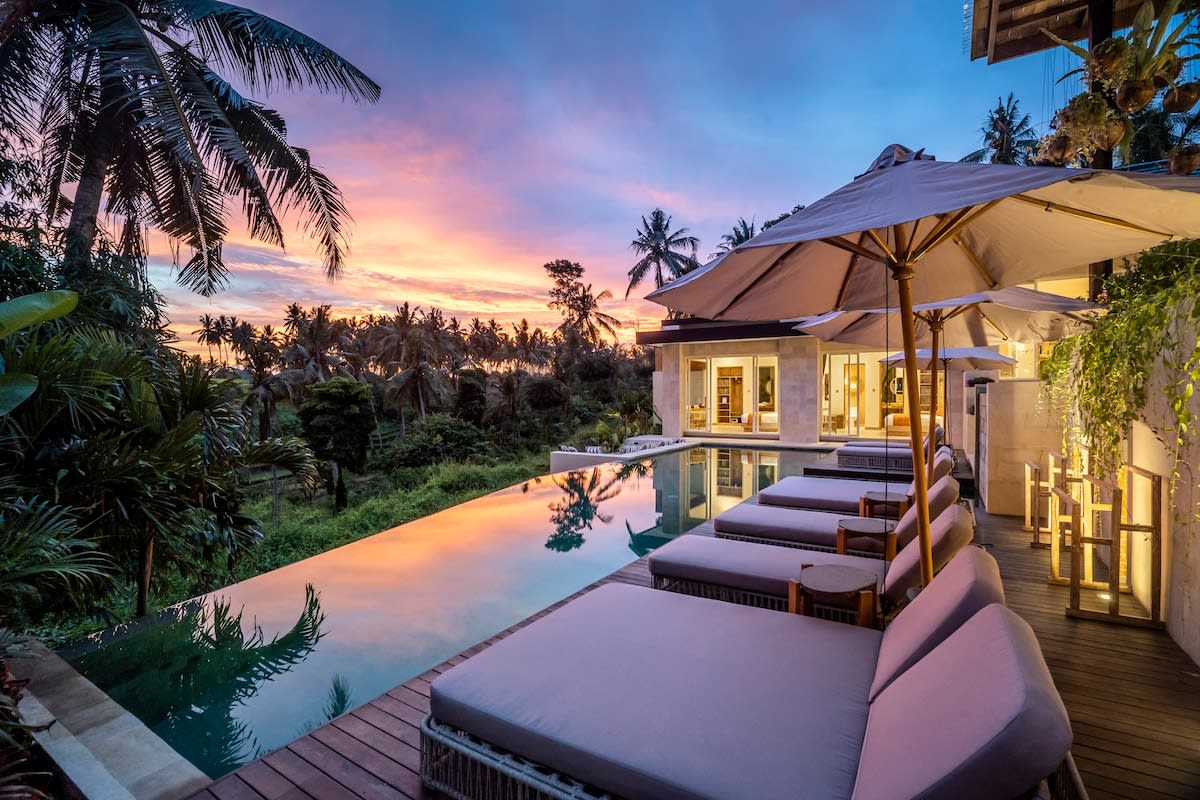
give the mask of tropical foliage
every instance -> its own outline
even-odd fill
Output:
[[[1200,377],[1200,242],[1190,241],[1165,245],[1140,255],[1127,272],[1110,277],[1106,283],[1109,312],[1095,320],[1087,333],[1058,342],[1041,373],[1056,407],[1068,417],[1077,411],[1079,417],[1075,435],[1082,437],[1100,471],[1110,473],[1120,462],[1121,446],[1131,424],[1138,419],[1148,424],[1177,459],[1196,436],[1194,389]]]
[[[282,214],[294,210],[302,227],[315,238],[328,274],[336,277],[346,262],[348,214],[337,186],[313,164],[309,152],[288,142],[286,123],[279,113],[240,93],[234,84],[265,93],[281,87],[308,87],[370,102],[379,98],[379,87],[345,59],[306,35],[260,13],[214,0],[46,0],[7,4],[0,29],[0,119],[14,123],[0,135],[40,141],[47,183],[42,194],[47,219],[54,221],[68,211],[67,264],[72,271],[86,274],[97,238],[101,210],[118,218],[117,251],[134,259],[142,254],[145,228],[152,227],[187,245],[193,254],[180,266],[179,281],[205,295],[223,286],[228,271],[222,253],[230,205],[240,204],[253,238],[283,247]],[[73,199],[63,194],[74,183]]]
[[[660,208],[655,208],[647,219],[644,215],[629,248],[641,258],[628,270],[629,283],[625,294],[626,298],[649,275],[653,276],[655,288],[661,288],[665,282],[683,275],[699,266],[696,256],[699,244],[698,238],[688,234],[688,228],[671,229],[671,217]]]
[[[998,98],[995,108],[989,110],[986,120],[980,130],[983,146],[961,158],[962,162],[1027,165],[1032,163],[1038,144],[1038,136],[1029,114],[1020,112],[1019,101],[1010,92],[1007,99]]]
[[[753,221],[749,222],[740,217],[730,232],[723,234],[716,250],[710,255],[710,259],[715,259],[731,251],[740,245],[754,237],[757,231]]]

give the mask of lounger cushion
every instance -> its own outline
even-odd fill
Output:
[[[931,546],[935,571],[939,570],[972,540],[974,533],[973,519],[969,512],[957,504],[953,504],[931,522],[930,529]],[[912,541],[898,552],[888,569],[882,594],[891,606],[898,606],[905,603],[909,589],[921,586],[920,551],[919,543],[915,537]]]
[[[870,695],[873,699],[901,674],[931,651],[981,609],[995,603],[1003,604],[1005,597],[998,566],[994,558],[981,548],[966,545],[955,554],[933,580],[885,630]]]
[[[911,483],[868,481],[807,476],[789,476],[758,492],[758,502],[764,505],[833,511],[857,516],[859,509],[859,501],[866,492],[877,491],[889,491],[911,495]]]
[[[437,678],[431,686],[432,715],[495,745],[628,798],[794,798],[798,795],[848,799],[853,788],[867,715],[867,696],[881,634],[869,629],[625,585],[608,585],[597,589],[519,631]]]
[[[872,702],[853,800],[890,800],[897,798],[998,800],[1018,796],[1051,772],[1064,758],[1072,742],[1069,721],[1030,626],[1000,604],[983,608],[951,636],[892,683]]]
[[[878,574],[880,586],[888,564],[879,559],[800,549],[775,547],[760,544],[695,535],[684,535],[654,551],[649,558],[649,570],[656,577],[674,578],[711,584],[783,598],[787,596],[789,581],[798,579],[803,566],[814,564],[849,564]]]
[[[839,520],[851,515],[840,513],[804,510],[746,502],[738,505],[714,518],[714,530],[719,534],[731,534],[820,546],[832,549],[836,546],[836,533]]]
[[[959,500],[960,484],[952,477],[945,475],[930,486],[927,494],[930,519],[935,519],[945,510]],[[918,530],[917,508],[914,503],[898,521],[896,529],[897,547],[904,548],[917,536]]]

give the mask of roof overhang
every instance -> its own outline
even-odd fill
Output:
[[[1042,32],[1044,28],[1065,40],[1075,42],[1088,39],[1089,9],[1098,0],[974,0],[970,25],[971,37],[970,60],[986,57],[990,64],[1053,48],[1058,46]],[[1144,0],[1111,0],[1113,7],[1113,30],[1130,27]],[[1166,0],[1154,0],[1156,11],[1161,10]]]
[[[695,318],[687,318],[676,320],[664,320],[659,330],[643,331],[636,333],[636,344],[649,346],[678,343],[743,340],[801,336],[808,335],[795,329],[795,322],[755,322],[717,321]]]

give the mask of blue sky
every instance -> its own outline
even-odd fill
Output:
[[[342,312],[385,311],[402,302],[440,306],[463,320],[475,316],[553,324],[541,264],[559,257],[582,262],[594,286],[614,292],[608,309],[628,323],[653,324],[659,309],[637,298],[653,287],[646,283],[625,303],[626,271],[635,260],[628,247],[641,216],[660,206],[700,239],[702,261],[740,216],[759,221],[816,198],[851,179],[891,141],[922,148],[942,159],[956,159],[979,146],[979,126],[998,96],[1014,92],[1036,123],[1044,123],[1068,95],[1068,85],[1053,83],[1068,67],[1063,53],[1033,55],[991,67],[967,60],[962,5],[944,2],[632,3],[619,2],[419,3],[376,1],[254,0],[246,4],[311,34],[353,61],[384,87],[379,105],[360,105],[313,93],[281,93],[263,98],[288,119],[290,140],[307,148],[340,185],[355,222],[350,258],[342,281],[327,283],[312,248],[298,232],[289,236],[287,252],[249,242],[244,232],[235,233],[225,250],[235,278],[230,289],[209,301],[172,286],[165,247],[154,253],[154,279],[167,293],[176,328],[187,336],[200,313],[234,313],[257,324],[280,321],[286,303],[329,303]]]

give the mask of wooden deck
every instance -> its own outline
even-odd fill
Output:
[[[1009,605],[1032,624],[1072,720],[1075,738],[1072,751],[1092,798],[1183,799],[1200,798],[1200,670],[1165,633],[1065,618],[1066,590],[1047,585],[1048,552],[1029,548],[1027,536],[1013,520],[980,514],[977,540],[989,546],[1001,566]],[[304,736],[213,783],[192,800],[303,800],[377,800],[430,797],[419,782],[419,724],[429,708],[430,681],[451,667],[596,586],[615,581],[649,586],[647,562],[642,558],[593,585]]]

